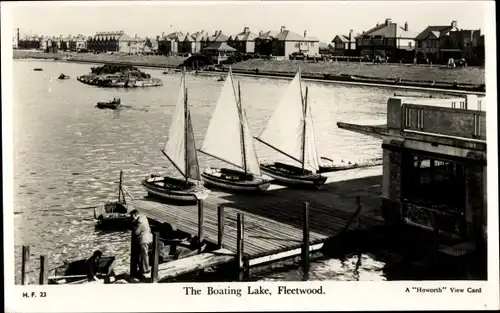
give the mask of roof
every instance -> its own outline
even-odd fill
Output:
[[[361,38],[364,36],[381,36],[387,38],[401,38],[414,39],[417,35],[417,33],[412,31],[406,31],[404,27],[400,27],[397,23],[388,22],[390,23],[383,23],[374,27],[363,33],[354,38]]]
[[[254,41],[257,37],[258,39],[258,35],[249,31],[245,32],[242,32],[236,35],[235,34],[234,40],[241,41]]]
[[[429,26],[415,37],[415,40],[423,40],[427,38],[431,35],[437,39],[455,29],[450,25],[446,25],[448,26]]]
[[[209,41],[214,42],[223,42],[228,41],[229,37],[225,35],[220,31],[216,34],[218,35],[213,35],[209,37]]]
[[[317,38],[309,36],[305,37],[298,34],[289,30],[284,29],[286,30],[281,31],[276,37],[277,40],[282,41],[307,41],[320,42]]]
[[[279,32],[269,30],[271,31],[269,31],[262,33],[263,34],[257,37],[257,38],[263,40],[273,39],[277,37],[279,33]]]
[[[214,42],[202,50],[207,51],[220,51],[233,52],[237,51],[236,49],[230,46],[225,42]]]
[[[333,42],[335,42],[338,37],[338,40],[344,43],[349,43],[349,36],[343,35],[336,35],[332,41]],[[351,42],[354,42],[353,38],[351,38]]]

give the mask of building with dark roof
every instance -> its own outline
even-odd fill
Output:
[[[259,35],[256,39],[256,52],[263,55],[282,56],[287,57],[295,53],[300,53],[313,56],[314,55],[319,55],[319,39],[315,37],[307,35],[307,31],[304,31],[303,36],[289,30],[284,26],[282,26],[279,32],[267,31],[269,32],[260,32]]]
[[[451,58],[464,58],[470,61],[479,63],[484,62],[484,52],[480,52],[482,48],[484,51],[484,43],[481,47],[481,30],[467,30],[459,29],[457,21],[452,21],[448,26],[429,26],[425,29],[415,38],[416,44],[416,58],[420,60],[427,60],[440,63],[446,63]]]
[[[336,35],[332,41],[331,44],[333,47],[333,54],[337,56],[348,56],[355,55],[356,53],[356,41],[352,34],[353,32],[351,29],[348,35]]]
[[[255,41],[258,35],[250,31],[249,27],[244,27],[243,31],[234,36],[230,36],[228,40],[228,44],[236,49],[239,53],[255,53]]]
[[[394,59],[398,59],[409,58],[413,59],[414,55],[415,44],[414,44],[417,33],[409,30],[409,27],[407,21],[402,27],[388,18],[383,24],[378,24],[374,27],[364,32],[356,37],[356,46],[359,54],[363,56],[368,56],[372,58],[379,56],[383,58],[388,57]]]

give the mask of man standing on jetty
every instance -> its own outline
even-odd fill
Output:
[[[145,215],[139,214],[138,210],[133,210],[129,213],[132,219],[132,236],[131,257],[131,261],[133,265],[131,275],[134,276],[137,274],[137,266],[139,266],[139,273],[143,279],[146,274],[150,273],[148,252],[150,246],[152,242],[152,235],[148,220]]]

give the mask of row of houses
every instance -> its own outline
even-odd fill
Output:
[[[327,49],[333,54],[339,56],[351,56],[388,57],[398,60],[410,58],[430,62],[444,62],[450,58],[462,58],[482,64],[484,60],[484,37],[480,29],[474,30],[459,29],[457,21],[452,21],[449,25],[437,26],[428,26],[422,31],[417,32],[410,30],[407,21],[403,26],[387,18],[384,23],[378,23],[375,27],[354,36],[352,30],[346,35],[336,35]]]
[[[371,58],[379,57],[385,59],[399,60],[408,59],[431,62],[444,62],[450,58],[463,58],[481,63],[484,59],[484,37],[479,30],[467,30],[459,29],[456,20],[445,26],[430,26],[419,32],[411,30],[407,22],[401,25],[388,18],[382,23],[378,23],[370,29],[354,35],[353,30],[349,31],[348,35],[337,34],[330,43],[321,43],[318,38],[308,35],[306,30],[301,34],[292,31],[283,26],[278,30],[273,30],[253,32],[249,27],[244,27],[242,31],[235,35],[224,34],[220,29],[210,34],[203,30],[190,33],[176,31],[168,34],[163,33],[155,38],[141,38],[136,35],[131,36],[122,31],[99,32],[87,38],[83,35],[62,37],[51,37],[35,36],[19,38],[19,31],[14,45],[22,49],[61,50],[87,50],[97,52],[116,52],[132,54],[141,53],[154,53],[166,55],[193,54],[209,51],[221,51],[282,57],[299,54],[314,56],[327,54],[339,57],[353,56]],[[210,46],[217,46],[221,49],[206,49]]]

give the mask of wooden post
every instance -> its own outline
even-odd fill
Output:
[[[242,213],[238,213],[237,216],[237,253],[236,257],[237,267],[238,280],[242,281],[243,275],[243,271],[244,265],[243,261],[244,251],[244,216]]]
[[[23,285],[27,285],[27,263],[29,262],[30,254],[30,247],[28,246],[24,246],[23,244],[22,249],[22,259],[21,278],[21,284]]]
[[[217,245],[218,249],[224,248],[223,247],[224,227],[225,225],[224,207],[221,205],[220,205],[218,207],[218,238]]]
[[[361,207],[360,196],[357,196],[356,198],[357,204],[357,208],[359,212],[361,209]],[[356,217],[356,221],[357,225],[356,226],[359,231],[360,227],[360,224],[359,213]]]
[[[134,241],[132,233],[131,235],[130,254],[130,274],[132,277],[136,275],[138,270],[137,268],[138,264],[134,261],[136,261],[136,257],[133,255],[138,252],[136,251],[137,247],[134,248]]]
[[[41,255],[40,258],[40,269],[39,284],[42,285],[47,285],[48,283],[48,260],[46,256],[45,255]]]
[[[124,171],[120,170],[119,182],[118,195],[118,202],[122,201],[121,200],[122,190],[122,182],[123,172]]]
[[[159,247],[160,249],[159,241],[160,235],[159,237],[159,232],[156,232],[153,234],[152,253],[151,276],[151,280],[154,284],[158,282],[158,275],[159,255]]]
[[[200,249],[201,247],[201,243],[203,242],[204,236],[203,231],[204,215],[203,204],[203,200],[199,199],[197,200],[198,208],[198,234],[200,245]]]
[[[303,207],[303,215],[302,219],[303,223],[303,234],[302,253],[302,257],[303,269],[305,273],[307,273],[309,269],[309,204],[308,202],[304,202]]]

